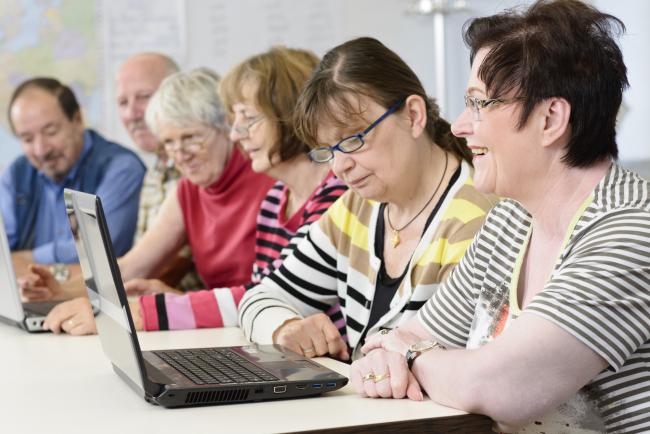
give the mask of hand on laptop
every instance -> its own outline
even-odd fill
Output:
[[[124,287],[128,296],[137,296],[156,293],[171,292],[182,294],[182,292],[170,287],[160,280],[156,279],[147,279],[135,278],[137,279],[132,279],[124,283]]]
[[[273,335],[273,342],[288,348],[297,353],[310,357],[330,355],[341,360],[348,360],[349,356],[346,344],[342,338],[337,328],[328,316],[322,312],[303,319],[297,318],[287,321],[276,330]]]
[[[21,291],[21,295],[24,301],[40,301],[63,298],[64,292],[60,284],[46,266],[34,264],[30,264],[28,268],[31,273],[24,276],[18,279],[18,283]]]
[[[93,334],[97,333],[95,324],[93,311],[89,300],[85,297],[80,297],[69,301],[59,304],[52,309],[46,318],[43,325],[43,330],[49,330],[56,334],[63,332],[73,335],[80,335]]]

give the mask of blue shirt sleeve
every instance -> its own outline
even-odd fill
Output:
[[[114,159],[107,171],[96,193],[100,197],[111,236],[115,255],[119,257],[128,252],[132,246],[137,223],[137,218],[139,207],[140,192],[145,172],[144,166],[135,155],[124,155]]]
[[[18,239],[17,225],[15,211],[15,186],[10,173],[10,169],[5,169],[0,178],[0,211],[2,215],[10,249],[14,249]]]
[[[145,171],[143,165],[134,155],[126,154],[115,157],[106,169],[102,180],[95,193],[101,200],[113,243],[114,251],[117,256],[122,256],[131,248],[137,223],[137,216],[139,205],[139,196]],[[43,244],[33,249],[33,257],[35,262],[42,263],[73,263],[78,261],[75,244],[70,234],[63,238],[58,238],[49,243]]]

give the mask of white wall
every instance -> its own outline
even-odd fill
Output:
[[[650,49],[650,29],[648,25],[650,18],[650,2],[634,0],[595,0],[595,6],[621,19],[626,25],[627,33],[622,37],[621,41],[625,62],[628,68],[628,78],[630,87],[624,96],[624,110],[619,118],[618,139],[621,160],[632,162],[640,160],[650,160],[650,145],[644,125],[648,124],[648,118],[650,114],[650,57],[648,53]]]
[[[181,61],[184,67],[207,65],[222,73],[244,57],[267,48],[275,42],[312,49],[321,55],[330,47],[352,37],[366,35],[378,38],[404,58],[420,77],[427,91],[435,97],[435,88],[433,36],[434,32],[432,17],[411,15],[406,12],[412,2],[408,0],[330,0],[319,14],[309,13],[306,8],[297,6],[289,13],[279,16],[272,11],[289,0],[241,0],[237,2],[214,0],[185,0],[187,21],[186,56]],[[622,160],[633,161],[650,159],[650,147],[645,142],[644,126],[650,113],[650,58],[645,54],[650,46],[650,30],[647,25],[650,20],[650,2],[631,0],[594,0],[594,5],[621,18],[627,26],[627,35],[622,38],[621,43],[628,68],[631,87],[625,94],[626,110],[619,124],[619,144]],[[463,109],[462,98],[469,70],[468,52],[461,39],[461,26],[470,17],[490,14],[521,3],[513,0],[468,0],[469,11],[448,15],[445,20],[447,89],[447,106],[442,108],[444,115],[451,120]],[[126,141],[126,135],[119,125],[114,112],[105,114],[106,121],[103,133]],[[17,144],[0,137],[3,143],[0,147],[0,168],[8,163],[18,152]],[[227,40],[218,32],[205,30],[220,25],[229,27],[229,33],[238,35]],[[305,22],[307,27],[298,32],[281,32],[284,24],[289,30],[297,22]],[[273,38],[263,38],[265,26],[276,26]],[[112,108],[113,98],[106,96],[107,105]],[[113,77],[103,77],[109,88]]]
[[[619,40],[627,67],[630,87],[624,94],[624,106],[618,124],[618,141],[621,161],[630,166],[640,169],[650,175],[650,169],[637,165],[650,159],[650,144],[646,143],[645,125],[650,117],[650,57],[647,53],[650,46],[650,2],[634,0],[592,0],[596,7],[621,19],[626,25],[626,34]],[[433,42],[433,18],[409,16],[402,12],[406,7],[408,1],[387,1],[357,0],[347,3],[347,20],[346,30],[349,36],[366,34],[378,37],[402,56],[412,66],[423,82],[427,91],[434,95],[435,86]],[[467,0],[469,11],[454,13],[446,17],[446,36],[447,107],[443,107],[443,113],[451,120],[463,109],[462,97],[469,72],[468,50],[463,44],[461,36],[463,23],[470,17],[488,15],[531,1],[511,0]],[[366,19],[354,21],[365,14]],[[354,32],[355,23],[358,31]]]

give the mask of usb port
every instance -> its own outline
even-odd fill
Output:
[[[307,388],[307,384],[297,384],[296,387],[296,389],[301,390],[305,390]]]
[[[334,382],[329,382],[325,384],[327,388],[332,388],[336,386],[336,383]]]
[[[280,386],[274,386],[273,389],[273,393],[278,394],[285,393],[287,389],[287,387],[286,385],[282,385]]]
[[[322,388],[322,384],[320,383],[314,383],[313,385],[312,383],[312,388],[315,389],[320,389]]]

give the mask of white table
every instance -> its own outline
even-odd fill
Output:
[[[260,433],[305,431],[333,429],[338,432],[370,431],[375,432],[453,432],[488,432],[491,422],[484,416],[472,415],[427,401],[364,399],[357,396],[351,385],[316,398],[179,409],[166,409],[148,404],[116,375],[104,354],[97,336],[75,337],[66,335],[32,334],[0,323],[2,383],[5,389],[0,396],[0,432],[5,433],[148,433]],[[238,345],[245,342],[239,328],[138,333],[143,349],[156,349]],[[348,371],[348,364],[320,357],[317,361],[345,375]]]

